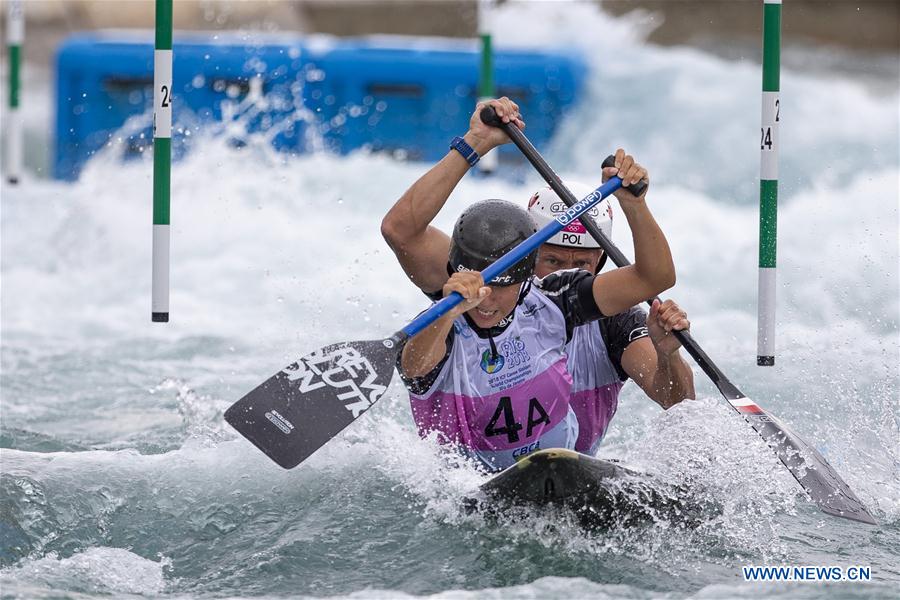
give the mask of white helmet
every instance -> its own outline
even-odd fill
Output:
[[[568,207],[550,187],[544,187],[533,194],[528,205],[528,211],[540,229],[565,211]],[[577,218],[570,223],[546,242],[550,244],[585,249],[596,249],[601,247]],[[603,199],[579,218],[584,219],[585,215],[597,225],[607,238],[611,238],[612,232],[612,208],[607,198]],[[581,183],[573,182],[563,182],[579,201],[593,192],[595,188]]]

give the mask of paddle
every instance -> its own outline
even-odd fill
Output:
[[[291,469],[307,458],[370,408],[385,392],[393,375],[394,366],[405,341],[441,317],[464,299],[455,292],[435,304],[403,328],[384,340],[343,342],[327,346],[301,358],[278,372],[231,406],[225,413],[226,421],[279,465]],[[622,179],[614,177],[565,212],[481,272],[485,281],[489,281],[513,266],[584,212],[621,187]],[[635,184],[628,188],[637,195],[643,192],[644,184]]]
[[[732,408],[736,410],[766,442],[816,504],[826,513],[870,524],[878,524],[862,503],[824,457],[776,418],[749,399],[725,376],[687,331],[672,331],[674,335],[716,386]],[[479,113],[483,122],[502,129],[561,199],[571,208],[577,200],[526,137],[518,128],[499,119],[492,107],[486,107]],[[632,264],[590,219],[584,219],[580,222],[596,240],[618,268]],[[614,159],[610,156],[602,163],[603,167],[614,166]],[[651,305],[656,298],[646,301]]]

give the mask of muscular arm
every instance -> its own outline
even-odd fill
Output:
[[[402,351],[400,365],[403,375],[407,378],[421,377],[432,371],[444,357],[447,351],[446,339],[453,327],[453,317],[447,314],[409,340]]]
[[[680,354],[679,349],[681,345],[672,333],[676,330],[689,330],[690,323],[685,312],[672,300],[654,300],[647,318],[647,327],[648,337],[641,338],[628,345],[622,355],[621,364],[626,373],[637,382],[647,395],[666,410],[685,399],[694,399],[695,395],[692,370]]]
[[[623,353],[621,363],[626,372],[642,389],[649,397],[666,410],[683,400],[695,398],[693,374],[689,366],[677,350],[672,354],[659,354],[650,339],[645,337],[631,343]]]
[[[426,293],[440,290],[447,278],[446,266],[451,238],[430,224],[446,202],[453,190],[469,169],[469,164],[457,151],[451,150],[443,159],[412,185],[386,214],[381,225],[382,235],[396,256],[403,270],[414,284]],[[480,155],[483,151],[483,145],[468,133],[465,139]]]
[[[439,291],[447,280],[446,266],[451,238],[430,225],[470,166],[467,161],[455,150],[451,150],[444,158],[411,186],[387,213],[381,224],[381,232],[410,280],[425,292]],[[504,122],[513,123],[522,130],[525,126],[520,117],[518,106],[507,97],[479,104],[470,119],[469,130],[463,139],[481,156],[493,148],[510,140],[501,129],[488,126],[481,122],[479,114],[483,107],[490,104]]]
[[[634,264],[598,275],[594,283],[594,294],[597,305],[605,315],[614,315],[657,295],[675,284],[675,268],[666,238],[646,205],[645,196],[636,197],[623,188],[644,179],[647,180],[647,172],[619,149],[616,155],[616,164],[620,167],[604,169],[604,178],[617,174],[623,179],[623,187],[616,194],[631,229],[635,253]]]

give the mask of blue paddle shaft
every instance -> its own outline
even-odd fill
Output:
[[[506,271],[524,258],[585,212],[621,187],[623,181],[617,176],[613,176],[608,181],[571,207],[564,213],[546,225],[482,271],[483,281],[489,281]],[[435,304],[403,328],[401,332],[407,336],[412,337],[447,313],[465,299],[457,292],[453,292]]]

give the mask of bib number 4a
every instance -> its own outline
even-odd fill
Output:
[[[519,431],[523,430],[523,425],[517,421],[513,412],[511,397],[500,397],[496,410],[485,429],[485,436],[490,437],[498,435],[507,435],[507,441],[511,444],[519,442]],[[526,438],[530,438],[535,427],[542,424],[550,425],[550,418],[537,398],[531,398],[529,402]],[[497,426],[502,416],[503,426]]]

